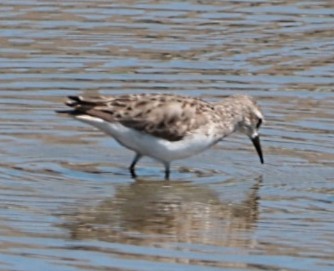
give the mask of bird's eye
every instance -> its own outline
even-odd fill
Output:
[[[262,123],[262,121],[261,117],[258,121],[258,122],[256,126],[257,129],[259,129]]]

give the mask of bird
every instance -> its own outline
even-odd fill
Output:
[[[121,145],[135,153],[134,157],[129,167],[131,178],[137,178],[135,167],[140,159],[146,156],[161,162],[164,166],[164,176],[167,181],[170,177],[170,165],[172,161],[186,158],[205,151],[226,137],[235,132],[240,132],[248,136],[252,142],[262,164],[264,160],[260,142],[259,129],[264,120],[261,110],[254,97],[246,95],[234,95],[226,97],[217,102],[210,102],[199,98],[170,94],[127,94],[111,96],[69,96],[65,104],[72,109],[66,110],[59,110],[58,113],[67,114],[75,119],[93,126],[112,137]]]

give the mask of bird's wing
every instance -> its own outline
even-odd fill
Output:
[[[201,126],[207,124],[209,120],[207,112],[215,109],[211,104],[201,100],[187,97],[171,95],[147,94],[141,94],[139,95],[127,95],[108,97],[87,98],[79,96],[70,96],[67,105],[75,109],[67,113],[74,115],[87,115],[103,119],[108,122],[118,122],[127,127],[132,128],[145,133],[171,141],[176,141],[180,140],[187,135]]]

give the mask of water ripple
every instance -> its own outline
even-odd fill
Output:
[[[132,1],[64,1],[34,0],[16,1],[2,0],[0,6],[1,17],[0,26],[0,100],[1,104],[0,165],[0,243],[0,269],[7,270],[198,270],[333,270],[333,219],[332,219],[334,196],[333,178],[334,144],[333,55],[333,39],[334,7],[332,1],[238,1]],[[55,114],[54,110],[62,108],[65,95],[85,95],[135,93],[167,92],[200,97],[214,101],[234,93],[250,94],[257,97],[267,119],[261,132],[266,164],[260,165],[248,138],[236,134],[200,156],[173,163],[173,181],[166,183],[157,177],[162,175],[160,165],[153,161],[143,159],[138,168],[142,179],[135,181],[129,178],[127,167],[132,157],[131,153],[118,146],[115,142],[86,126]]]

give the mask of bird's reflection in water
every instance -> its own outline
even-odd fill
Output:
[[[63,225],[69,229],[73,239],[83,239],[87,238],[120,243],[145,244],[160,242],[171,242],[196,243],[237,247],[242,246],[248,246],[252,239],[245,236],[253,231],[258,217],[258,192],[262,179],[256,178],[253,186],[238,203],[224,202],[223,197],[207,186],[186,182],[137,181],[128,186],[122,185],[117,188],[117,192],[113,198],[107,199],[97,206],[83,209],[68,217],[69,221]]]

